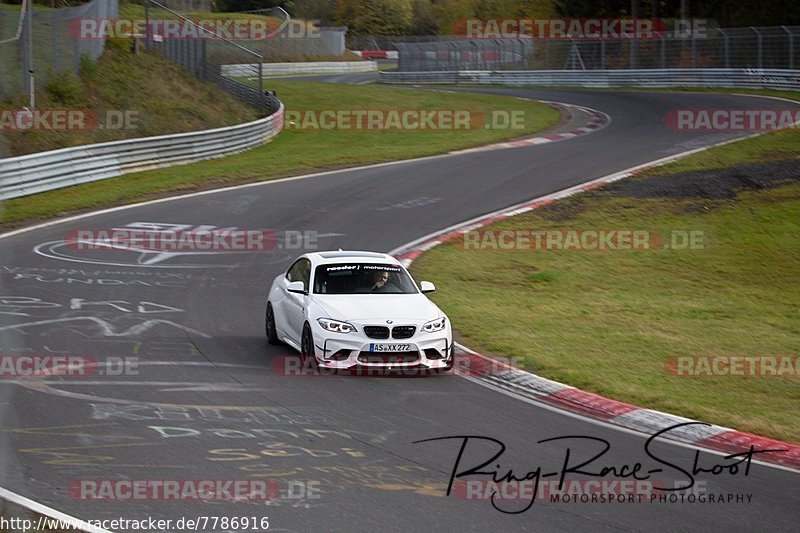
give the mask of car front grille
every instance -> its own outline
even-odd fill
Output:
[[[392,330],[392,337],[396,339],[406,339],[411,337],[415,334],[416,326],[395,326]]]
[[[367,337],[375,339],[389,339],[389,328],[385,326],[363,326],[364,332]]]
[[[361,352],[358,357],[358,361],[361,363],[370,364],[404,364],[419,362],[419,352],[386,352],[378,354],[371,352]]]

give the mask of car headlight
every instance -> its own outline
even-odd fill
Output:
[[[444,329],[446,322],[446,317],[442,317],[428,322],[423,325],[422,329],[427,332],[435,332]]]
[[[339,333],[348,333],[355,332],[356,328],[352,325],[348,323],[340,321],[324,318],[319,318],[318,322],[322,328],[328,331]]]

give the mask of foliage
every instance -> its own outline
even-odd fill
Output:
[[[336,19],[339,24],[348,26],[351,33],[356,34],[389,35],[400,35],[406,33],[411,28],[412,14],[412,0],[339,0],[335,9]]]

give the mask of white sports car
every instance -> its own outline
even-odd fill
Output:
[[[301,256],[282,274],[274,279],[268,298],[266,313],[266,336],[271,345],[283,341],[307,356],[312,356],[321,368],[347,368],[362,366],[393,368],[414,367],[449,370],[453,367],[452,332],[448,317],[424,295],[435,290],[433,283],[422,281],[418,286],[397,259],[382,253],[351,251],[312,252]]]

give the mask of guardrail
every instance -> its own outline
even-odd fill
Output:
[[[281,103],[276,112],[265,118],[250,122],[223,128],[169,135],[131,139],[61,149],[9,158],[0,159],[0,201],[88,182],[106,179],[129,173],[189,163],[228,155],[243,151],[267,141],[283,129],[284,107]]]
[[[394,50],[356,50],[351,51],[356,55],[365,59],[391,59],[396,60],[400,57],[398,51]]]
[[[262,68],[263,76],[275,76],[317,74],[342,74],[368,72],[377,71],[376,63],[372,61],[332,61],[330,62],[307,62],[285,63],[263,63]],[[221,67],[222,77],[248,77],[253,75],[253,64],[228,64]]]
[[[800,70],[754,69],[642,69],[638,70],[577,70],[517,71],[435,71],[413,72],[383,71],[379,73],[379,82],[397,84],[479,84],[601,87],[715,87],[800,90]]]

